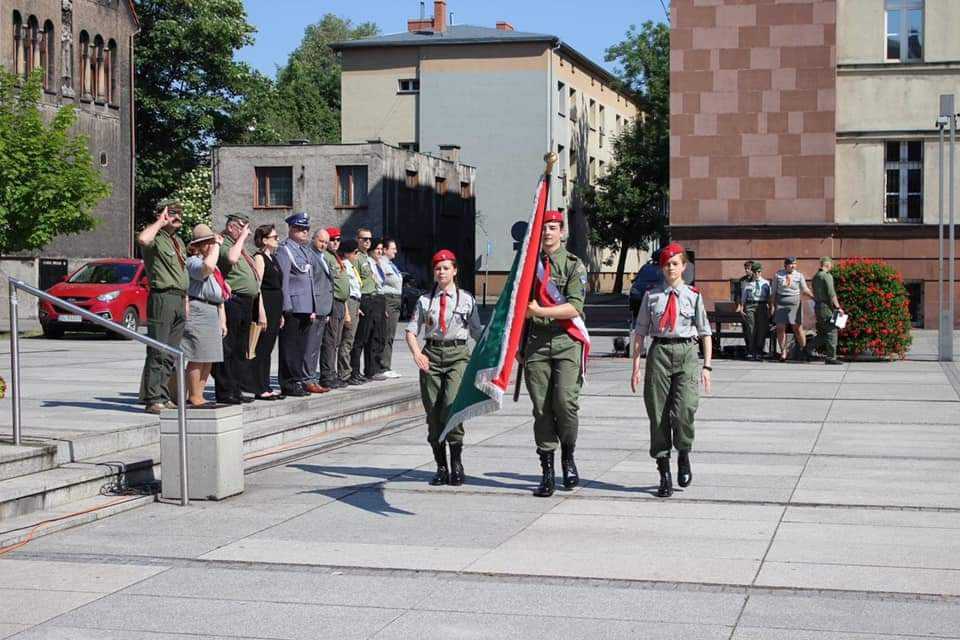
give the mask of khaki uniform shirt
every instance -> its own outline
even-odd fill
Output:
[[[541,261],[545,255],[551,264],[551,279],[566,299],[566,302],[572,305],[583,318],[584,314],[584,306],[587,280],[587,271],[582,261],[575,255],[567,251],[562,245],[558,250],[551,254],[541,253]],[[549,326],[560,327],[553,319],[536,317],[529,320],[532,328],[545,328]]]
[[[744,305],[762,303],[766,303],[770,297],[770,282],[760,276],[757,280],[752,279],[742,282],[741,295],[741,304]]]
[[[333,279],[333,295],[335,300],[343,302],[349,298],[350,292],[350,284],[348,271],[348,267],[345,260],[342,266],[335,253],[328,250],[325,253],[325,259],[330,268]]]
[[[161,229],[157,234],[151,244],[142,247],[142,253],[148,278],[152,290],[163,290],[170,289],[186,293],[189,286],[189,277],[186,268],[186,247],[182,240],[176,235]]]
[[[689,338],[712,335],[712,330],[709,323],[702,296],[699,292],[684,283],[676,286],[677,298],[677,321],[674,329],[660,330],[660,322],[666,310],[668,299],[675,289],[664,285],[648,291],[645,295],[638,313],[634,328],[638,335],[667,338]]]
[[[220,251],[218,266],[233,294],[253,297],[259,294],[260,285],[248,260],[249,256],[242,255],[235,264],[231,265],[228,258],[230,248],[234,246],[235,240],[225,235]]]
[[[353,264],[360,277],[360,287],[361,295],[369,295],[377,292],[377,284],[372,273],[370,261],[366,253],[358,252],[356,260]]]
[[[805,277],[800,271],[796,270],[789,274],[784,270],[779,270],[776,274],[772,282],[771,291],[771,295],[775,301],[799,299],[802,290],[806,283]]]
[[[469,337],[479,339],[483,328],[479,318],[478,310],[475,300],[471,294],[461,289],[451,291],[436,291],[433,295],[425,294],[419,298],[412,317],[405,330],[418,336],[423,329],[425,339],[442,340],[465,340]],[[446,332],[441,332],[439,320],[440,299],[446,296]]]
[[[833,275],[827,271],[819,270],[812,279],[812,292],[814,295],[816,307],[823,306],[832,310],[833,309],[832,298],[836,296]]]

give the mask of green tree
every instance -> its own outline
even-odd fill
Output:
[[[628,250],[635,247],[645,248],[649,240],[664,233],[667,226],[666,207],[669,179],[669,31],[667,24],[647,22],[639,29],[631,25],[624,41],[607,50],[606,61],[617,63],[619,76],[624,88],[635,95],[643,114],[617,138],[614,144],[614,163],[610,171],[598,179],[596,187],[585,185],[579,188],[590,230],[591,243],[595,246],[618,250],[619,258],[613,291],[622,291],[625,264]]]
[[[253,42],[254,27],[248,23],[242,0],[134,0],[141,25],[136,54],[137,190],[137,215],[141,223],[150,219],[154,203],[177,189],[185,176],[202,162],[211,143],[238,142],[249,123],[242,117],[250,112],[243,107],[246,96],[257,84],[257,77],[247,65],[234,60],[234,53]]]
[[[187,242],[192,238],[192,230],[195,225],[201,223],[211,224],[212,194],[212,172],[209,164],[205,163],[198,166],[185,176],[180,187],[171,196],[183,205],[182,226],[180,232],[183,239]]]
[[[379,29],[374,23],[364,23],[356,26],[349,20],[327,13],[318,22],[307,27],[301,45],[290,54],[287,64],[278,70],[276,82],[271,83],[261,76],[255,91],[246,107],[249,117],[256,122],[254,129],[245,133],[244,140],[251,143],[271,143],[297,139],[306,139],[315,143],[332,143],[340,141],[341,79],[342,69],[340,55],[331,48],[332,43],[371,37],[379,34]]]
[[[47,119],[41,111],[42,72],[34,72],[27,82],[18,87],[19,78],[0,68],[0,255],[41,250],[59,235],[81,233],[95,228],[96,220],[91,214],[95,206],[110,194],[110,188],[94,165],[86,137],[70,132],[77,119],[73,105],[61,106]]]

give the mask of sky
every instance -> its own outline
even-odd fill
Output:
[[[504,0],[447,0],[448,12],[453,12],[454,23],[494,27],[497,21],[508,21],[518,30],[556,35],[589,58],[611,70],[614,65],[604,62],[605,49],[622,40],[630,24],[640,24],[647,20],[667,22],[660,0]],[[288,55],[301,41],[306,26],[317,21],[326,13],[333,13],[359,23],[370,21],[376,23],[384,34],[405,31],[407,18],[419,18],[419,0],[244,0],[250,21],[258,30],[255,45],[242,49],[238,57],[272,78],[278,65],[286,64]],[[433,0],[426,0],[426,16],[433,16]]]

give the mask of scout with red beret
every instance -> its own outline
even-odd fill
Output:
[[[692,482],[689,454],[694,440],[694,420],[699,401],[698,378],[709,394],[711,381],[712,333],[702,296],[698,290],[684,283],[682,277],[687,258],[684,247],[672,242],[661,250],[659,261],[664,277],[664,283],[651,289],[645,294],[635,321],[631,389],[635,393],[640,381],[640,360],[646,335],[652,337],[652,344],[647,355],[643,389],[645,405],[650,423],[650,456],[656,459],[660,478],[658,497],[669,497],[673,492],[670,458],[672,448],[678,449],[678,484],[684,488]],[[703,343],[704,362],[701,370],[698,358],[698,341]]]
[[[463,424],[458,425],[451,430],[444,441],[439,440],[470,357],[467,338],[478,339],[482,331],[476,302],[472,295],[458,287],[456,282],[457,266],[455,253],[445,249],[434,254],[432,261],[435,283],[431,292],[420,297],[405,333],[406,342],[420,371],[420,390],[428,426],[428,440],[433,450],[437,471],[430,485],[462,485],[465,478],[462,464]],[[450,449],[450,466],[447,465],[446,442]],[[417,340],[422,332],[424,340],[423,348]]]
[[[587,272],[583,262],[565,248],[563,239],[564,217],[561,211],[546,211],[543,218],[541,261],[546,278],[553,282],[564,299],[563,303],[548,305],[539,296],[528,305],[529,335],[524,354],[526,386],[533,405],[534,433],[542,474],[541,481],[533,495],[540,497],[550,497],[555,491],[554,459],[556,450],[560,449],[564,488],[570,490],[578,484],[579,477],[574,458],[579,426],[579,396],[582,383],[582,360],[584,345],[571,337],[561,322],[582,316],[587,280]]]

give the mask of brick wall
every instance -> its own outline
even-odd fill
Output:
[[[835,73],[836,3],[831,0],[673,0],[671,45],[671,225],[820,224],[834,222]]]

